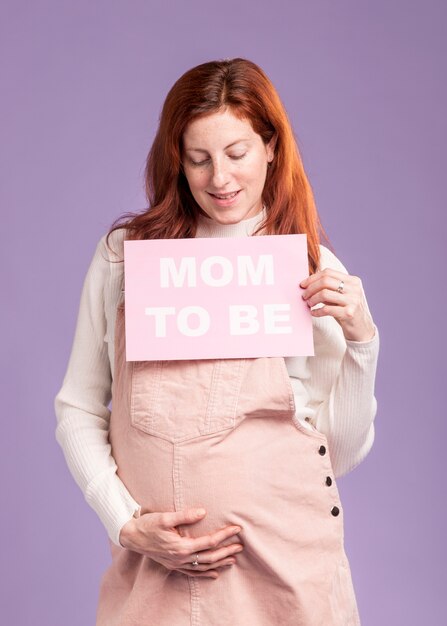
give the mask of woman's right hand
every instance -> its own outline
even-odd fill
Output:
[[[183,511],[173,512],[147,513],[137,518],[129,520],[121,529],[119,540],[122,547],[139,553],[158,562],[170,570],[176,570],[193,577],[206,577],[217,578],[220,574],[215,570],[220,567],[230,565],[236,562],[233,555],[243,550],[241,543],[219,546],[225,540],[241,531],[239,526],[228,526],[200,537],[190,537],[182,536],[177,529],[177,525],[198,523],[206,513],[199,514],[197,509],[187,509]],[[192,562],[198,553],[199,565],[193,567]]]

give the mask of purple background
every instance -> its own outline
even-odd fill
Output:
[[[3,0],[0,9],[1,108],[2,236],[3,303],[1,480],[2,623],[10,625],[75,626],[93,624],[100,576],[110,559],[105,532],[71,477],[55,438],[53,399],[63,380],[72,340],[82,282],[98,239],[121,212],[143,208],[142,171],[165,94],[177,77],[193,65],[216,58],[243,56],[262,65],[276,86],[290,114],[323,221],[338,254],[351,273],[361,276],[381,336],[375,445],[366,462],[338,482],[345,511],[345,535],[363,626],[445,624],[445,516],[444,445],[446,433],[440,386],[444,343],[441,270],[444,266],[445,210],[445,110],[446,7],[442,0],[308,1],[227,0],[219,3],[201,0],[187,2]]]

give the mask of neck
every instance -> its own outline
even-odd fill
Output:
[[[234,224],[221,224],[207,216],[199,215],[197,226],[197,230],[196,237],[200,238],[205,237],[238,237],[251,236],[255,231],[266,215],[265,205],[260,212],[254,216],[246,219]]]

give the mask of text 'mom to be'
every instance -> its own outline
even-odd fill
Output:
[[[209,256],[198,264],[195,257],[182,257],[178,262],[172,257],[162,257],[159,261],[159,271],[160,287],[164,289],[194,288],[201,285],[217,289],[231,285],[246,286],[263,286],[274,285],[275,279],[273,254],[259,254],[255,261],[251,255],[237,255],[235,265],[229,258],[222,256]],[[265,303],[259,307],[253,304],[236,303],[228,305],[228,322],[230,335],[254,335],[262,331],[266,334],[292,334],[290,323],[290,303]],[[153,306],[145,308],[145,315],[153,317],[155,326],[155,338],[167,338],[169,325],[174,322],[181,335],[192,337],[204,336],[209,330],[211,325],[211,317],[209,311],[203,306],[190,305],[178,308],[171,306]]]

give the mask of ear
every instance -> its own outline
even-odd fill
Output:
[[[277,134],[275,133],[272,137],[270,141],[266,145],[267,158],[269,163],[273,160],[275,154],[275,150],[277,139]]]

